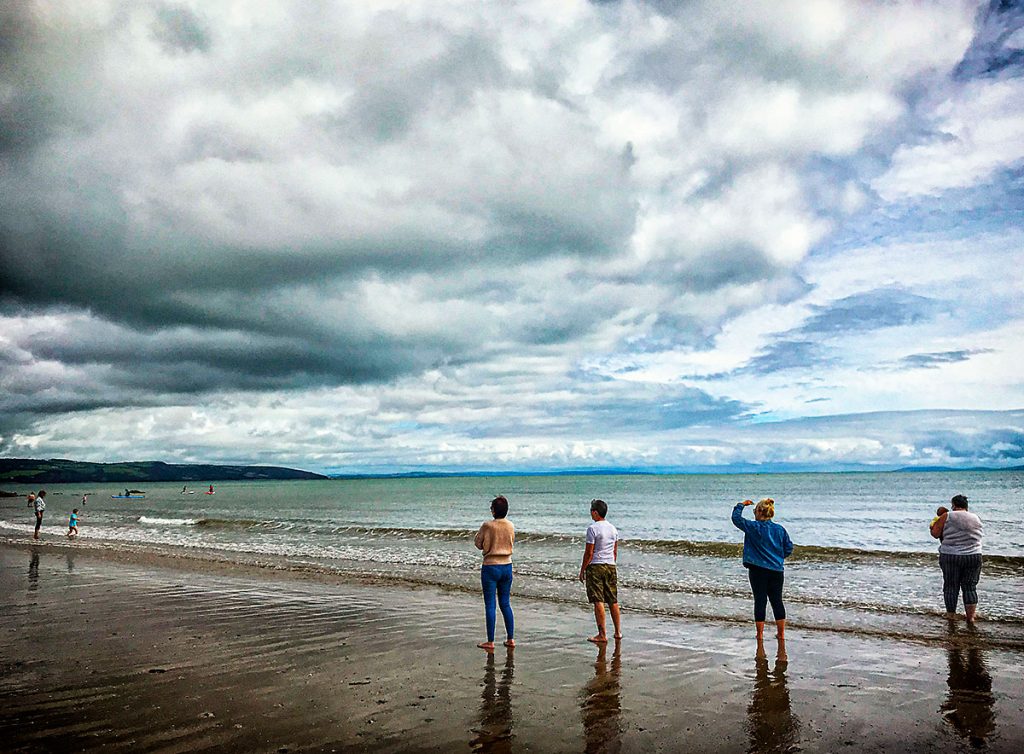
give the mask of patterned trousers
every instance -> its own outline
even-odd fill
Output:
[[[978,604],[977,586],[980,576],[982,565],[982,558],[981,554],[965,555],[939,554],[939,562],[943,577],[943,594],[946,611],[950,613],[956,613],[959,595],[962,590],[964,606]]]

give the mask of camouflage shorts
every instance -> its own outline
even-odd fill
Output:
[[[586,574],[586,586],[587,596],[590,603],[598,603],[617,604],[617,571],[615,565],[607,564],[592,564],[587,567]]]

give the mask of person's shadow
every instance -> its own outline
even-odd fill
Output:
[[[597,657],[594,664],[595,674],[585,685],[581,691],[581,708],[585,740],[585,751],[589,754],[597,752],[618,752],[621,748],[621,720],[620,677],[621,665],[620,642],[615,640],[610,666],[607,658],[608,643],[599,644]]]
[[[779,641],[774,669],[770,670],[763,642],[758,642],[755,660],[755,678],[754,689],[748,709],[748,723],[750,742],[748,752],[784,752],[798,744],[800,737],[800,721],[792,712],[786,674],[789,666],[784,641]]]
[[[33,592],[38,589],[39,581],[39,563],[40,557],[38,549],[32,548],[30,558],[28,573],[28,590]]]
[[[477,735],[470,741],[471,751],[504,754],[512,751],[512,743],[514,738],[511,702],[511,690],[514,674],[514,650],[509,647],[500,675],[496,672],[494,652],[487,652],[483,688],[479,710],[478,724],[472,731]]]
[[[947,650],[949,670],[948,681],[949,692],[947,698],[940,708],[943,715],[961,737],[968,740],[974,747],[983,747],[995,729],[994,696],[992,692],[992,680],[986,665],[983,650],[972,642],[968,635],[954,640]]]

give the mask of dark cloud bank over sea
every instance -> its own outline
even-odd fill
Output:
[[[158,457],[176,461],[270,462],[324,470],[632,466],[1010,464],[1022,456],[1024,388],[1017,369],[1024,326],[1022,284],[1012,273],[1022,252],[1024,138],[1024,18],[1015,4],[823,4],[815,15],[768,4],[574,3],[530,8],[488,3],[419,8],[277,2],[252,15],[218,3],[106,2],[87,4],[24,1],[0,8],[0,453],[7,456]]]

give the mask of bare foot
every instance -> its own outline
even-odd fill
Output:
[[[617,633],[613,635],[613,638],[617,640],[621,640],[623,637],[623,635],[621,633]]]
[[[509,639],[504,642],[504,646],[510,648],[514,648],[516,645],[514,640],[513,639]]]
[[[598,634],[594,636],[587,639],[589,642],[601,644],[602,643],[607,643],[608,640],[606,636]]]
[[[482,643],[478,643],[477,646],[488,651],[494,651],[494,642],[484,642]]]

